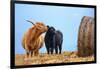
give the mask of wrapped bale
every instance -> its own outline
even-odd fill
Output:
[[[79,26],[78,39],[78,56],[80,57],[84,57],[89,56],[94,54],[94,19],[92,17],[84,16],[81,21],[80,28]]]

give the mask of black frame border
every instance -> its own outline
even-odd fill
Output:
[[[75,4],[71,4],[57,3],[43,2],[28,1],[13,1],[11,0],[10,3],[10,27],[11,25],[10,29],[11,33],[10,31],[10,48],[11,46],[10,55],[10,68],[13,68],[11,69],[16,68],[23,68],[38,67],[42,67],[55,66],[70,65],[75,65],[86,64],[90,64],[98,62],[97,61],[97,57],[96,54],[97,54],[96,50],[97,52],[96,47],[96,24],[97,20],[96,16],[97,14],[95,13],[97,13],[96,9],[97,11],[96,5],[87,5]],[[15,4],[29,4],[42,5],[57,6],[61,6],[65,7],[63,6],[68,7],[79,7],[90,8],[94,8],[94,12],[95,10],[94,14],[95,18],[94,16],[95,20],[94,18],[95,22],[95,31],[94,34],[95,32],[94,38],[95,40],[94,45],[95,43],[95,47],[94,54],[95,52],[94,57],[95,58],[94,61],[81,62],[77,62],[63,63],[49,64],[45,64],[31,65],[27,65],[15,66]]]

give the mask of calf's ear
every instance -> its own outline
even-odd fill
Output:
[[[47,26],[49,28],[50,28],[48,24]]]

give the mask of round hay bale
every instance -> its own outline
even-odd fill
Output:
[[[94,51],[94,19],[92,17],[84,16],[81,21],[80,28],[79,26],[78,39],[78,56],[80,57],[84,57],[88,56],[93,55]]]

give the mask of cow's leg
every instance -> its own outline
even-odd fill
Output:
[[[26,52],[25,57],[24,61],[25,60],[28,60],[29,56],[29,52]]]
[[[40,55],[39,54],[39,50],[36,50],[36,56]]]
[[[26,61],[29,57],[30,50],[29,49],[27,44],[25,44],[26,53],[25,58]]]
[[[29,55],[29,52],[26,52],[26,56],[28,59]]]
[[[60,43],[59,48],[59,54],[61,54],[62,49],[62,45]]]
[[[38,56],[39,54],[39,50],[35,50],[34,52],[34,56]]]
[[[33,51],[31,51],[31,57],[33,57]]]

